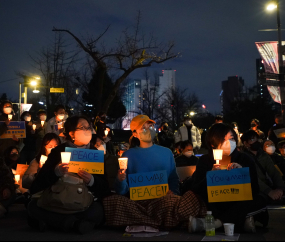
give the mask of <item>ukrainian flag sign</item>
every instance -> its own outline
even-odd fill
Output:
[[[66,152],[71,152],[71,159],[69,165],[69,172],[76,173],[78,173],[79,170],[83,170],[91,174],[104,174],[104,151],[85,149],[71,148],[67,147],[65,149]]]
[[[227,170],[211,171],[207,173],[207,179],[208,199],[209,203],[222,202],[245,201],[249,200],[253,200],[252,194],[251,181],[249,170],[249,168],[242,168],[240,169],[234,169],[229,171]]]
[[[154,172],[140,173],[128,175],[128,178],[130,190],[130,199],[135,201],[142,200],[147,200],[159,198],[166,196],[169,190],[167,172],[165,171],[156,171]]]
[[[16,136],[18,138],[26,138],[26,130],[25,123],[24,121],[18,122],[12,121],[8,126],[7,125],[8,129],[4,134],[0,136],[0,139],[10,139],[14,137],[12,136]],[[0,122],[2,126],[5,122]]]

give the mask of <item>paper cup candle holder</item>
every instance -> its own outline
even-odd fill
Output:
[[[12,114],[9,114],[8,117],[9,120],[12,120],[13,116]]]
[[[217,165],[219,165],[221,160],[222,160],[223,154],[223,150],[219,149],[213,149],[214,159],[215,160]]]
[[[41,125],[44,126],[45,122],[46,121],[41,121]]]
[[[71,156],[71,152],[61,152],[62,162],[64,164],[69,164],[70,162]]]
[[[15,176],[15,180],[17,184],[19,183],[20,179],[20,175],[15,175],[14,178]]]
[[[33,130],[36,130],[36,124],[33,124],[32,126]]]
[[[119,161],[119,165],[121,170],[127,170],[128,166],[128,158],[120,158],[118,159]]]
[[[47,156],[42,155],[40,159],[40,163],[41,167],[44,165],[48,158]]]

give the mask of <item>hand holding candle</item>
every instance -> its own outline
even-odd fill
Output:
[[[20,180],[20,175],[15,175],[14,178],[15,176],[15,180],[18,185]]]
[[[36,124],[33,124],[32,127],[35,132],[36,129]]]
[[[10,114],[8,116],[9,121],[12,120],[13,116],[14,115]]]
[[[49,158],[46,156],[42,155],[40,159],[40,164],[42,168],[43,166],[47,160]]]
[[[214,159],[215,160],[217,165],[220,165],[219,161],[223,159],[223,150],[219,149],[213,149]]]
[[[128,158],[119,158],[118,160],[119,162],[120,170],[127,170],[128,166]]]
[[[61,152],[62,162],[64,164],[69,164],[70,162],[71,156],[71,152]]]
[[[109,134],[108,130],[105,130],[104,132],[106,137],[107,135],[108,137],[108,132]]]
[[[41,121],[41,126],[44,126],[45,122],[46,121]]]

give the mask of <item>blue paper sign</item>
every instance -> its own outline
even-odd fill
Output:
[[[129,184],[130,190],[130,199],[133,200],[146,200],[159,198],[165,196],[169,190],[167,173],[164,169],[163,171],[157,171],[144,173],[130,174],[128,177]]]
[[[26,138],[26,131],[25,122],[23,121],[17,122],[13,121],[8,125],[8,129],[2,136],[1,134],[0,139],[10,139],[14,137],[12,136],[16,136],[18,138]],[[0,122],[2,126],[5,122]]]

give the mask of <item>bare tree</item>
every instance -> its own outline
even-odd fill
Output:
[[[158,43],[156,39],[151,35],[147,36],[142,32],[140,24],[141,20],[141,15],[139,11],[135,25],[131,30],[127,29],[123,31],[121,36],[117,40],[113,47],[108,48],[102,39],[111,26],[108,26],[104,32],[97,37],[90,37],[84,42],[70,31],[66,29],[59,29],[54,27],[52,31],[60,32],[64,32],[72,36],[82,50],[88,54],[96,65],[99,68],[107,72],[114,70],[119,74],[114,83],[114,86],[110,94],[102,104],[102,93],[105,73],[103,71],[100,79],[99,77],[99,95],[98,100],[103,112],[107,112],[111,103],[115,97],[120,86],[125,79],[136,69],[148,67],[155,63],[161,63],[177,57],[179,55],[173,53],[174,43],[170,41],[168,44]]]
[[[51,107],[57,104],[63,104],[67,106],[74,100],[77,98],[74,86],[75,87],[79,85],[76,84],[76,78],[78,74],[75,67],[78,62],[78,51],[70,51],[69,45],[65,41],[60,33],[56,33],[54,41],[50,46],[44,47],[34,56],[30,55],[34,66],[40,71],[43,78],[41,81],[42,86],[41,87],[45,89],[45,95],[47,108],[50,114],[52,112]],[[50,87],[62,87],[66,90],[64,94],[50,94]]]

